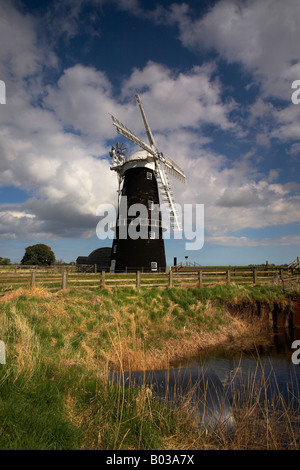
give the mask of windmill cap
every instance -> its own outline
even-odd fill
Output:
[[[125,159],[126,162],[129,162],[137,160],[144,160],[153,161],[153,156],[145,150],[139,150],[128,155]]]
[[[134,152],[126,157],[125,160],[124,164],[122,168],[122,173],[129,169],[139,167],[150,168],[148,169],[154,170],[155,168],[154,159],[152,155],[145,150],[141,150]]]

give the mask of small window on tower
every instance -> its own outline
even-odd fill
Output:
[[[152,201],[148,201],[148,206],[149,210],[153,210],[154,208],[154,202]]]
[[[151,262],[151,271],[157,271],[157,262]]]
[[[147,180],[152,180],[152,173],[151,172],[147,172]]]
[[[149,234],[149,238],[151,239],[155,239],[156,238],[155,235],[155,231],[150,231]]]
[[[117,251],[117,245],[114,245],[113,250],[114,255]]]

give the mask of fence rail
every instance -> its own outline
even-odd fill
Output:
[[[0,265],[0,274],[13,273],[18,273],[18,275],[25,273],[25,274],[34,271],[41,273],[51,273],[57,274],[66,271],[71,273],[84,272],[97,273],[97,264],[89,265],[80,264],[76,265],[75,263],[69,265],[61,264],[46,266],[13,264],[14,265]]]
[[[167,273],[145,273],[138,271],[135,273],[111,273],[103,271],[101,273],[93,272],[78,273],[65,270],[59,273],[52,272],[41,272],[37,270],[33,270],[30,272],[0,272],[0,292],[18,287],[45,287],[51,290],[55,290],[71,288],[94,288],[133,287],[137,288],[148,287],[201,287],[223,283],[231,283],[249,285],[272,283],[274,284],[283,285],[287,279],[292,278],[292,272],[285,269],[272,269],[265,270],[253,267],[249,268],[241,269],[232,268],[228,269],[214,269],[210,267],[198,270],[182,271],[175,272],[171,270]]]
[[[282,286],[283,291],[287,291],[291,289],[298,288],[300,287],[300,276],[295,276],[293,277],[292,277],[284,279],[281,280]]]

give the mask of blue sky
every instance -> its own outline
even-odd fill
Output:
[[[110,169],[109,153],[112,143],[127,141],[117,136],[109,115],[113,114],[142,138],[146,138],[135,96],[136,91],[141,96],[158,148],[175,160],[186,171],[186,185],[172,179],[176,202],[180,204],[205,204],[205,243],[201,250],[186,250],[185,240],[166,240],[167,262],[184,261],[184,257],[203,265],[240,265],[268,263],[288,263],[300,255],[299,202],[300,105],[292,103],[292,83],[300,78],[300,4],[298,0],[260,0],[172,1],[112,0],[18,1],[0,0],[0,79],[6,83],[6,104],[0,104],[0,255],[19,263],[28,245],[45,243],[51,246],[57,258],[69,262],[102,246],[111,246],[111,241],[96,238],[97,210],[100,204],[116,202],[117,177]]]

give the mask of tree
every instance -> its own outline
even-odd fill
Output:
[[[11,264],[11,260],[7,258],[4,258],[0,257],[0,265],[7,265]]]
[[[55,260],[55,256],[51,248],[44,244],[35,244],[37,245],[30,246],[25,249],[25,253],[21,261],[21,264],[28,265],[38,265],[42,266],[54,264]]]

